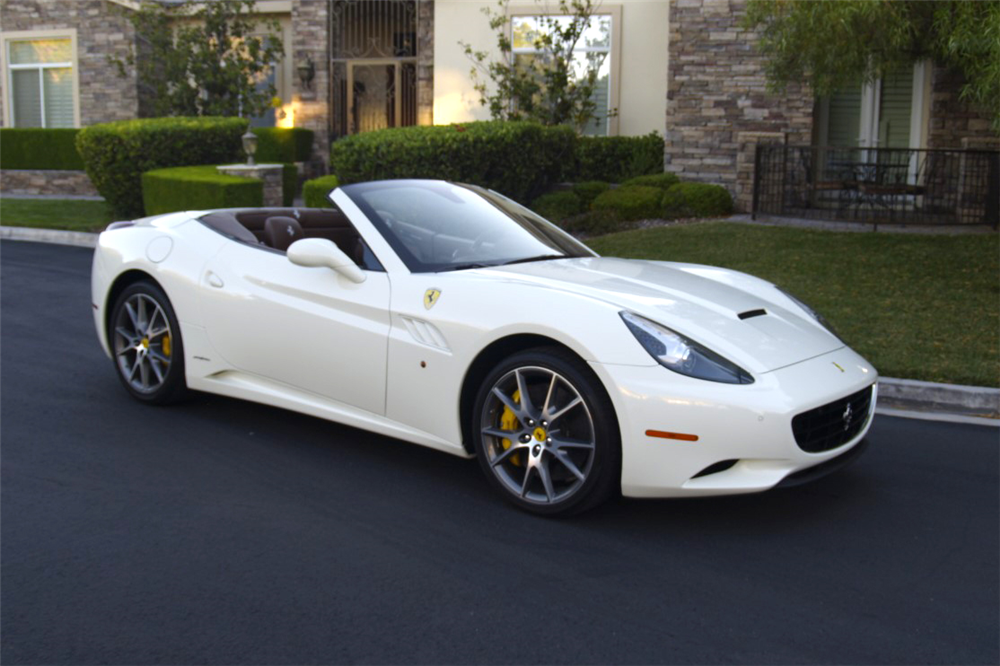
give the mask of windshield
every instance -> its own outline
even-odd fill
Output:
[[[349,185],[341,188],[373,223],[412,272],[435,272],[539,260],[596,256],[586,246],[526,208],[495,192],[479,187],[440,181],[399,180]]]

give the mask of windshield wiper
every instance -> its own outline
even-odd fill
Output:
[[[542,255],[512,260],[500,263],[501,266],[523,263],[535,262],[548,260],[569,258],[568,255],[561,255],[549,254],[547,255]]]
[[[447,267],[442,270],[446,272],[451,271],[465,270],[489,267],[493,266],[496,264],[476,263],[465,263]]]

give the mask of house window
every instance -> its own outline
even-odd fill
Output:
[[[868,84],[840,91],[817,102],[817,143],[826,146],[861,148],[920,148],[926,144],[926,125],[930,67],[925,63],[918,63],[911,69],[900,70],[886,75]]]
[[[75,126],[74,63],[73,44],[71,38],[48,38],[44,39],[10,39],[6,41],[7,80],[10,93],[9,109],[11,125],[15,127],[32,127],[55,128]]]
[[[598,76],[593,98],[596,105],[596,117],[584,127],[584,135],[609,135],[609,120],[613,112],[611,87],[612,57],[612,16],[602,14],[591,16],[578,42],[573,49],[571,62],[573,74],[578,80],[582,80],[590,68],[597,67]],[[512,41],[512,51],[517,64],[527,64],[536,59],[545,57],[544,52],[536,48],[535,43],[554,23],[566,28],[574,18],[567,16],[551,16],[521,15],[511,17]]]

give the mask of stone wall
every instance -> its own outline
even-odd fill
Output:
[[[949,149],[963,149],[963,139],[986,139],[988,144],[998,136],[991,129],[991,123],[986,114],[972,107],[960,99],[960,92],[964,79],[960,73],[945,67],[934,66],[931,76],[931,96],[930,125],[928,135],[928,148]]]
[[[315,132],[312,159],[306,166],[306,177],[313,177],[327,173],[329,161],[330,125],[330,100],[329,3],[322,0],[292,0],[292,52],[285,57],[293,57],[293,69],[308,57],[315,65],[315,77],[308,88],[304,87],[296,72],[293,78],[293,102],[295,109],[295,126],[309,129]]]
[[[807,87],[795,85],[779,95],[767,93],[762,59],[755,50],[756,34],[742,29],[740,23],[745,12],[746,0],[670,0],[670,21],[665,163],[666,170],[676,173],[684,179],[726,185],[742,209],[749,205],[752,189],[753,146],[759,141],[780,140],[803,144],[810,143],[813,127],[813,97]]]
[[[18,170],[6,169],[0,171],[0,193],[7,194],[40,195],[47,195],[100,196],[84,171],[64,170]]]
[[[134,72],[125,78],[119,76],[115,67],[108,62],[108,56],[124,58],[134,41],[134,29],[122,13],[129,10],[104,0],[3,0],[2,31],[47,30],[76,28],[77,32],[77,61],[81,126],[114,120],[134,118],[138,115],[137,83]],[[0,95],[7,94],[5,89],[0,91]]]
[[[434,0],[417,0],[417,51],[418,55],[417,70],[417,124],[422,125],[433,125],[434,51]]]

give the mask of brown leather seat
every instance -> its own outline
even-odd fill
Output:
[[[264,229],[264,237],[266,244],[275,249],[282,251],[287,251],[288,247],[295,241],[305,238],[302,228],[298,221],[291,217],[279,216],[268,217],[265,222]]]

